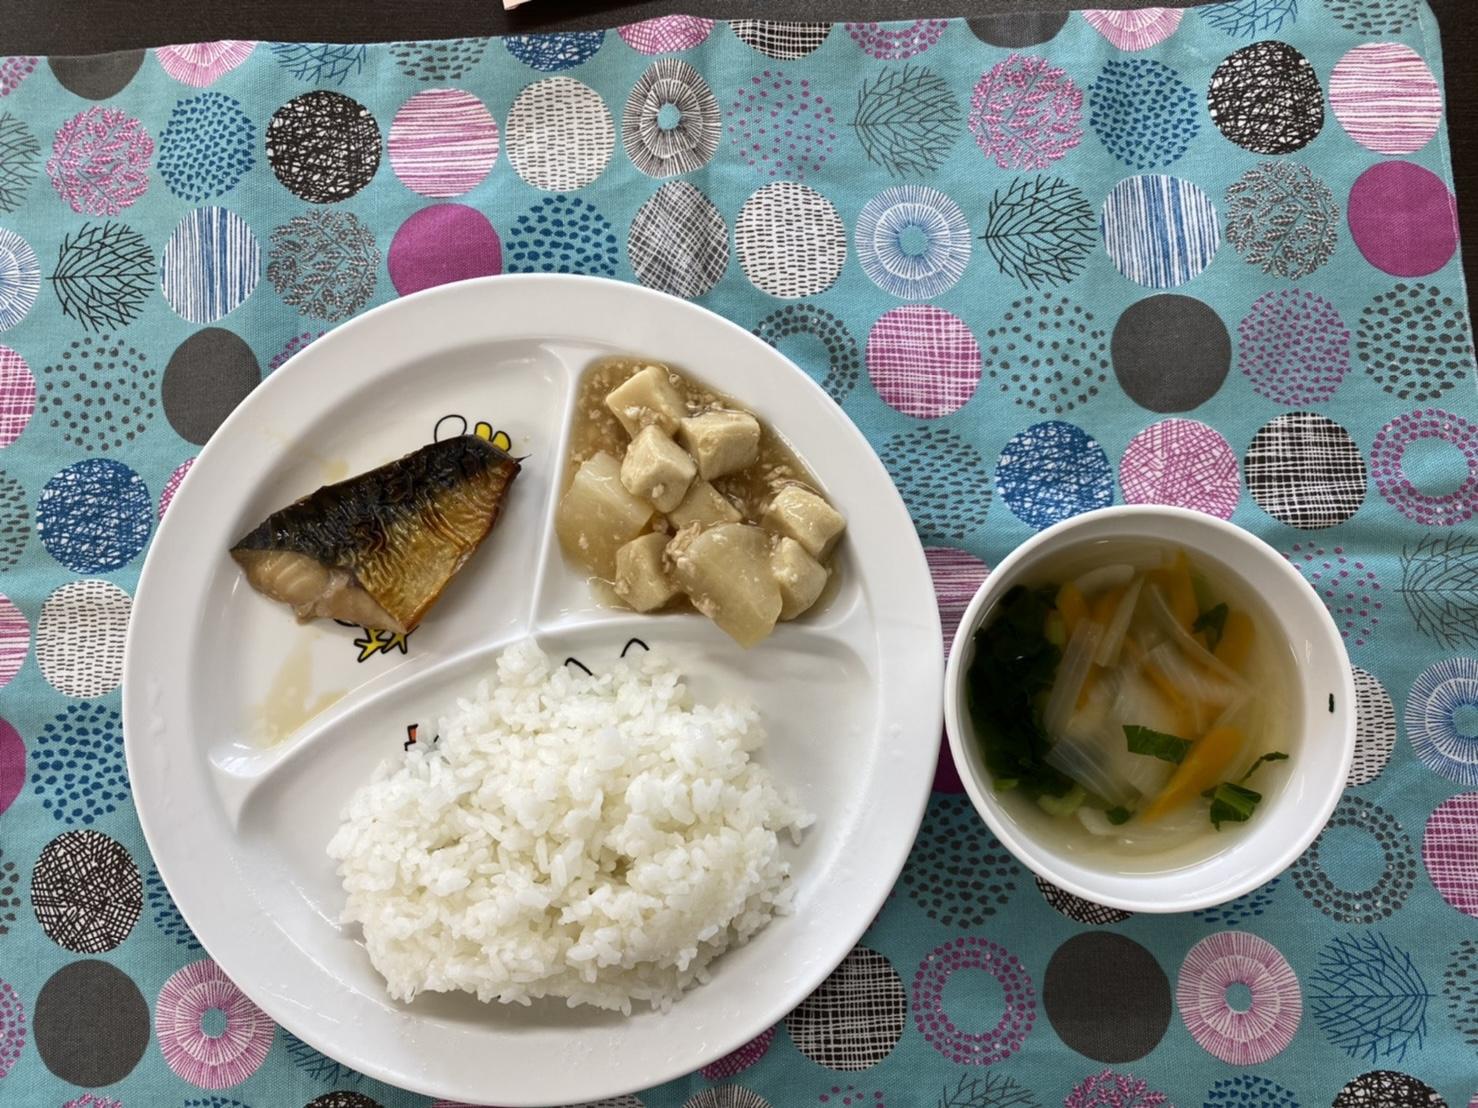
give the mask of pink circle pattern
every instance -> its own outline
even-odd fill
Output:
[[[1206,937],[1190,949],[1182,965],[1175,998],[1190,1034],[1201,1046],[1218,1059],[1236,1066],[1259,1065],[1286,1049],[1296,1032],[1302,1017],[1302,996],[1297,978],[1284,956],[1268,941],[1246,932],[1226,931]],[[1234,1009],[1226,999],[1227,988],[1239,984],[1248,988],[1251,1002],[1245,1012]]]
[[[966,552],[952,548],[932,547],[924,551],[934,584],[940,617],[944,652],[947,661],[954,636],[968,604],[989,573],[988,565]],[[948,744],[947,736],[942,736],[933,787],[934,792],[957,794],[965,790]]]
[[[113,216],[135,203],[149,187],[149,164],[154,152],[154,142],[140,121],[117,109],[99,106],[80,112],[58,128],[46,169],[56,193],[77,213]]]
[[[1453,907],[1471,917],[1478,918],[1478,792],[1468,792],[1451,797],[1438,806],[1427,822],[1422,847],[1423,859],[1433,884],[1441,896]]]
[[[850,36],[865,53],[878,60],[905,60],[921,54],[936,43],[948,27],[948,21],[941,19],[918,19],[908,26],[900,28],[886,27],[876,22],[860,23],[847,23],[845,27]]]
[[[495,164],[499,150],[499,127],[483,102],[469,92],[450,88],[435,88],[414,95],[397,111],[390,129],[388,144],[390,161],[397,176],[411,190],[425,196],[443,198],[464,194],[484,180]]]
[[[1377,596],[1382,588],[1374,572],[1359,561],[1350,559],[1341,547],[1336,547],[1330,552],[1310,544],[1295,544],[1285,556],[1300,572],[1324,601],[1345,639],[1354,641],[1354,645],[1363,646],[1373,637],[1383,605]]]
[[[771,1027],[730,1053],[703,1067],[700,1072],[703,1077],[711,1081],[726,1080],[742,1072],[759,1062],[769,1050],[777,1030]]]
[[[195,459],[191,457],[178,466],[170,475],[160,493],[158,509],[158,517],[161,521],[177,492],[181,483],[194,463]]]
[[[1125,503],[1168,505],[1196,510],[1223,519],[1229,519],[1237,507],[1241,492],[1238,458],[1226,439],[1212,427],[1194,420],[1173,418],[1156,423],[1137,434],[1130,442],[1121,459],[1119,474]]]
[[[833,1085],[828,1091],[817,1096],[817,1103],[839,1105],[843,1108],[886,1108],[884,1091],[876,1090],[870,1092],[849,1084],[845,1086]]]
[[[0,449],[11,445],[23,432],[33,413],[37,394],[36,382],[24,358],[12,349],[0,345]]]
[[[917,1028],[938,1052],[958,1064],[990,1065],[1006,1059],[1021,1048],[1036,1019],[1036,998],[1031,979],[1017,958],[995,942],[976,936],[965,936],[944,943],[925,957],[914,977],[911,1006]],[[1005,1010],[995,1027],[980,1033],[967,1032],[954,1023],[943,1008],[943,989],[952,975],[961,970],[981,970],[996,978],[1003,990]]]
[[[1064,1101],[1064,1108],[1157,1108],[1170,1104],[1164,1093],[1151,1089],[1145,1080],[1106,1069],[1100,1073],[1086,1078],[1076,1086]]]
[[[4,812],[18,796],[24,784],[26,765],[26,746],[20,735],[8,721],[0,717],[0,813]]]
[[[985,563],[965,551],[950,548],[934,547],[924,551],[931,573],[938,603],[945,656],[949,654],[952,641],[968,604],[985,580],[990,570]]]
[[[1109,42],[1119,49],[1128,52],[1140,51],[1158,44],[1171,36],[1178,29],[1184,13],[1180,8],[1150,7],[1134,10],[1086,10],[1082,12],[1084,19]]]
[[[642,54],[650,56],[663,53],[684,51],[705,42],[714,27],[714,19],[681,15],[669,15],[628,24],[617,29],[619,35],[631,48]]]
[[[207,959],[184,966],[167,980],[159,993],[155,1016],[155,1030],[165,1061],[177,1076],[204,1089],[223,1089],[240,1083],[255,1073],[265,1059],[273,1042],[275,1026],[262,1010],[246,997],[213,961]],[[218,1035],[209,1035],[202,1029],[202,1019],[212,1010],[219,1010],[225,1015],[225,1030]]]
[[[887,311],[874,325],[868,336],[865,356],[869,375],[880,396],[888,405],[903,414],[919,418],[936,418],[960,410],[975,393],[982,373],[981,348],[965,323],[952,313],[932,305],[907,305]]]
[[[1082,113],[1083,93],[1061,68],[1055,67],[1045,58],[1014,53],[982,76],[972,92],[969,128],[982,152],[1002,169],[1045,169],[1075,148],[1083,138]]]
[[[1350,365],[1350,335],[1334,305],[1319,295],[1296,289],[1279,289],[1259,295],[1238,327],[1238,363],[1255,391],[1273,402],[1292,407],[1309,407],[1332,399]]]
[[[89,1094],[67,1101],[63,1108],[124,1108],[124,1104],[121,1100]]]
[[[207,87],[222,76],[238,67],[249,57],[257,44],[249,40],[219,40],[210,42],[166,46],[155,50],[156,57],[162,68],[174,79],[195,87]]]
[[[792,79],[777,71],[765,70],[736,91],[729,114],[729,134],[740,157],[750,166],[761,169],[769,177],[802,182],[808,173],[819,172],[837,143],[835,111],[814,90],[809,79]]]
[[[7,597],[0,595],[0,689],[11,682],[19,671],[29,651],[30,629],[25,617]]]
[[[1367,148],[1385,155],[1409,154],[1426,145],[1436,134],[1442,115],[1441,90],[1422,57],[1409,47],[1398,43],[1372,43],[1353,48],[1335,66],[1329,78],[1328,95],[1333,112],[1350,137]]]
[[[23,1050],[27,1036],[25,1012],[20,998],[15,989],[5,981],[0,981],[0,1078],[4,1078],[17,1062]]]
[[[7,96],[16,90],[20,85],[35,69],[39,59],[33,56],[16,55],[0,58],[0,97]]]
[[[1428,527],[1450,527],[1465,522],[1478,513],[1478,425],[1451,413],[1438,409],[1420,409],[1389,422],[1377,435],[1371,449],[1371,469],[1377,488],[1389,503],[1409,519]],[[1433,440],[1447,443],[1461,452],[1467,467],[1466,476],[1458,488],[1447,494],[1435,496],[1424,493],[1407,477],[1402,465],[1404,453],[1415,442]]]

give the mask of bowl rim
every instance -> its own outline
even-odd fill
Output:
[[[1163,914],[1198,910],[1225,903],[1258,888],[1284,871],[1321,833],[1343,794],[1355,751],[1356,723],[1354,678],[1344,640],[1323,601],[1295,567],[1273,547],[1247,529],[1202,512],[1164,505],[1115,505],[1075,515],[1039,531],[1017,546],[991,570],[964,610],[951,642],[945,675],[944,706],[946,737],[961,781],[977,813],[1011,854],[1036,876],[1093,903],[1132,912]],[[962,710],[961,688],[970,641],[982,618],[982,610],[1012,584],[1023,569],[1058,544],[1071,541],[1072,533],[1106,520],[1130,522],[1136,518],[1167,518],[1219,534],[1243,551],[1252,552],[1269,571],[1280,574],[1307,598],[1317,637],[1335,651],[1341,688],[1339,762],[1301,833],[1287,837],[1278,849],[1211,893],[1168,898],[1160,887],[1140,898],[1123,896],[1090,886],[1061,873],[1021,845],[1032,839],[1003,817],[988,780],[980,780],[969,763],[963,733],[969,725]],[[1231,568],[1249,578],[1233,561]]]

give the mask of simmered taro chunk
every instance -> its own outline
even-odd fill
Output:
[[[770,567],[771,536],[761,529],[747,524],[728,523],[704,529],[695,526],[681,530],[666,549],[675,579],[698,610],[712,620],[742,646],[749,647],[765,638],[772,631],[782,606],[780,590]]]
[[[556,530],[563,548],[575,560],[595,574],[609,580],[615,576],[617,550],[642,532],[653,515],[652,504],[628,492],[620,480],[621,466],[610,454],[599,452],[583,463],[560,503],[556,517]]]
[[[667,605],[680,590],[664,569],[664,551],[671,537],[664,533],[653,532],[642,535],[620,547],[616,554],[615,591],[630,607],[639,612],[651,611]]]
[[[742,518],[740,513],[729,500],[707,481],[700,478],[692,483],[681,503],[667,513],[668,519],[676,530],[695,524],[711,526],[723,523],[738,523]]]
[[[744,412],[728,410],[713,410],[681,421],[677,437],[696,462],[699,475],[709,481],[741,470],[753,464],[758,458],[760,426],[754,416]]]
[[[799,485],[789,485],[779,492],[764,513],[762,522],[776,533],[795,539],[815,560],[824,560],[834,547],[846,527],[845,518],[820,496]]]
[[[606,398],[606,405],[630,436],[634,438],[644,426],[655,425],[670,435],[676,432],[680,422],[688,413],[684,399],[672,383],[666,370],[659,366],[648,366],[635,374],[610,392]]]
[[[669,512],[681,503],[697,472],[693,459],[656,425],[647,425],[636,435],[627,451],[621,466],[621,481],[625,488],[634,495],[648,500],[661,512]]]
[[[808,554],[799,543],[788,537],[778,539],[771,556],[772,570],[779,588],[782,602],[780,620],[791,620],[808,610],[818,599],[828,580],[828,570]]]

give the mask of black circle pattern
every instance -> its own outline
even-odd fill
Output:
[[[1015,300],[995,325],[985,332],[982,341],[982,366],[1003,396],[1010,396],[1015,403],[1039,414],[1061,416],[1097,396],[1110,368],[1105,329],[1096,325],[1093,314],[1065,297],[1044,294]]]
[[[625,105],[622,124],[623,144],[632,162],[644,175],[661,177],[690,172],[707,164],[717,151],[721,130],[719,105],[707,82],[693,66],[677,58],[658,59],[638,80]],[[664,126],[663,110],[670,109],[677,115],[675,125]]]
[[[1339,803],[1324,830],[1294,863],[1290,871],[1294,885],[1315,907],[1337,921],[1348,924],[1369,925],[1389,917],[1403,905],[1414,889],[1419,866],[1414,850],[1400,822],[1389,812],[1356,796],[1348,796]],[[1349,828],[1364,832],[1374,839],[1383,859],[1382,872],[1375,885],[1367,889],[1348,890],[1337,886],[1322,867],[1320,857],[1329,829]]]
[[[33,1018],[34,1043],[45,1065],[58,1079],[90,1089],[115,1083],[126,1077],[138,1063],[150,1040],[150,1015],[148,1005],[133,980],[121,970],[105,962],[90,959],[71,962],[52,975],[42,987],[36,999]]]
[[[883,445],[878,453],[904,499],[922,541],[947,544],[962,542],[985,522],[992,495],[989,465],[975,447],[959,435],[944,428],[931,428],[897,434]]]
[[[1356,332],[1356,349],[1371,378],[1388,394],[1416,404],[1436,400],[1473,372],[1474,358],[1468,315],[1462,302],[1430,285],[1397,283],[1390,291],[1376,295],[1362,312]]]
[[[40,414],[66,443],[79,449],[106,453],[119,450],[136,440],[150,425],[157,409],[156,388],[158,372],[146,364],[143,353],[115,338],[86,336],[71,341],[60,355],[60,361],[44,367]]]
[[[18,921],[22,900],[19,894],[20,878],[17,868],[13,861],[4,857],[3,850],[0,850],[0,936],[5,936]]]
[[[1290,526],[1310,530],[1331,527],[1355,515],[1366,497],[1367,466],[1357,445],[1346,430],[1328,417],[1312,412],[1295,412],[1276,417],[1255,433],[1244,459],[1244,475],[1247,488],[1261,508],[1274,518]]]
[[[304,1108],[382,1108],[381,1103],[364,1094],[347,1090],[336,1090],[317,1096],[306,1104]]]
[[[1443,990],[1453,1024],[1469,1046],[1478,1047],[1478,940],[1464,939],[1454,951],[1444,974]]]
[[[1089,931],[1070,937],[1052,954],[1043,982],[1042,1002],[1052,1026],[1066,1045],[1087,1057],[1110,1064],[1133,1061],[1150,1052],[1161,1041],[1172,1013],[1169,980],[1152,954],[1137,942],[1113,932]]]
[[[792,350],[791,358],[817,380],[834,401],[841,404],[861,380],[862,358],[857,344],[847,329],[845,322],[828,311],[809,304],[784,306],[765,318],[752,330],[755,335],[779,350],[788,339],[809,336],[819,341],[823,351],[825,366],[813,366],[810,359]]]
[[[53,839],[42,851],[32,871],[30,890],[32,909],[45,934],[63,948],[77,953],[98,954],[117,948],[132,932],[143,906],[143,890],[140,872],[126,849],[114,839],[93,830],[69,831]]]
[[[30,536],[29,505],[25,489],[17,479],[0,470],[0,572],[11,569],[18,563]]]
[[[1446,1101],[1430,1086],[1416,1078],[1396,1071],[1378,1070],[1362,1074],[1344,1086],[1332,1101],[1332,1108],[1447,1108]]]
[[[191,443],[204,444],[231,412],[261,380],[260,368],[250,347],[236,333],[220,328],[204,328],[182,342],[171,357],[165,371],[162,388],[163,404],[170,424],[180,436]]]
[[[1323,91],[1313,66],[1299,50],[1282,42],[1267,40],[1251,44],[1229,55],[1214,71],[1207,96],[1210,115],[1227,140],[1258,154],[1286,154],[1303,148],[1321,132],[1325,120]]]
[[[266,129],[266,150],[268,161],[280,182],[293,194],[310,203],[332,203],[354,196],[370,182],[380,165],[382,146],[378,123],[364,105],[346,95],[326,90],[315,90],[292,99],[276,110]]]
[[[1054,38],[1066,24],[1069,15],[1068,11],[1007,11],[967,19],[967,24],[974,35],[987,45],[1009,49],[1017,49],[1042,44]]]
[[[1011,854],[992,836],[964,795],[937,795],[932,798],[918,838],[901,874],[901,883],[915,904],[931,919],[949,928],[978,928],[1010,901],[1022,874]]]
[[[1135,403],[1148,410],[1161,413],[1184,412],[1196,408],[1216,394],[1229,371],[1232,355],[1230,334],[1218,314],[1202,300],[1178,294],[1159,294],[1142,299],[1126,308],[1115,325],[1111,341],[1112,364],[1121,388]]]
[[[1040,877],[1035,877],[1035,883],[1048,905],[1060,914],[1075,922],[1098,926],[1122,922],[1132,917],[1132,912],[1096,903],[1064,890]]]
[[[895,969],[883,955],[860,945],[854,948],[831,975],[786,1018],[785,1025],[796,1047],[815,1063],[832,1070],[851,1071],[866,1069],[881,1062],[895,1048],[903,1033],[908,1006],[903,984]]]

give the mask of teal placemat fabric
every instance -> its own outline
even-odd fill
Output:
[[[836,26],[667,18],[605,32],[363,46],[227,42],[90,58],[0,59],[0,943],[0,1104],[43,1108],[423,1105],[336,1065],[270,1023],[207,959],[171,904],[138,831],[123,764],[117,687],[130,598],[153,529],[194,453],[251,385],[327,328],[395,296],[460,276],[550,270],[611,275],[692,297],[773,342],[819,380],[867,434],[897,480],[928,550],[948,628],[986,569],[1038,528],[1081,510],[1122,501],[1179,503],[1233,519],[1287,554],[1331,606],[1356,666],[1361,739],[1348,791],[1328,831],[1285,875],[1235,903],[1187,916],[1129,918],[1042,887],[988,837],[946,765],[905,874],[861,948],[780,1027],[700,1074],[616,1103],[653,1108],[1047,1108],[1468,1105],[1478,1092],[1478,445],[1471,333],[1457,247],[1436,27],[1415,0],[1237,0],[1203,9]]]

